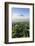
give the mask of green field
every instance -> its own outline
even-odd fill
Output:
[[[29,31],[30,27],[29,29],[29,22],[15,22],[17,23],[13,23],[12,26],[12,38],[18,38],[25,37],[29,37],[30,36]]]

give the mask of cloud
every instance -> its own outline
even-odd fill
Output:
[[[27,16],[22,16],[18,15],[20,16],[16,15],[14,16],[12,16],[12,17],[13,22],[17,22],[21,21],[19,22],[25,21],[29,21],[29,18],[31,17]]]
[[[14,13],[13,16],[24,16],[19,13]]]

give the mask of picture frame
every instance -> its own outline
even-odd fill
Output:
[[[34,42],[34,4],[32,3],[5,2],[5,44],[15,44],[15,43],[31,43]],[[22,32],[24,31],[24,33],[23,34],[21,33],[20,29],[22,29]],[[26,32],[25,30],[26,29],[26,30],[30,30]],[[18,26],[16,26],[16,28],[15,28],[15,25],[18,25]],[[19,32],[19,33],[15,33],[15,32]],[[11,22],[11,21],[13,21]],[[19,21],[21,21],[19,22]],[[26,33],[24,34],[24,33]],[[20,13],[20,14],[19,14]],[[18,24],[19,24],[19,25]],[[27,25],[27,26],[26,25]],[[20,26],[21,26],[21,27]],[[24,26],[24,27],[23,26]],[[19,27],[19,28],[18,27]],[[25,28],[24,28],[25,27]],[[11,28],[12,28],[12,29]],[[17,28],[17,29],[16,29]],[[23,29],[24,29],[24,30]],[[18,31],[19,30],[19,31]],[[19,31],[20,31],[20,32]],[[20,33],[20,34],[19,34]]]

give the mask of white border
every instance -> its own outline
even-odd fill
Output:
[[[32,23],[33,19],[33,14],[32,5],[19,5],[13,4],[9,4],[9,42],[14,42],[25,41],[32,41],[33,39],[32,40],[33,36],[33,21]],[[12,37],[11,33],[12,35],[12,26],[11,28],[12,24],[12,7],[21,8],[30,8],[30,37],[28,38],[10,38]]]

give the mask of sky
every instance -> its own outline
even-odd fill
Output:
[[[31,9],[27,8],[12,8],[13,17],[14,16],[20,16],[18,15],[23,16],[29,16],[29,10]]]

